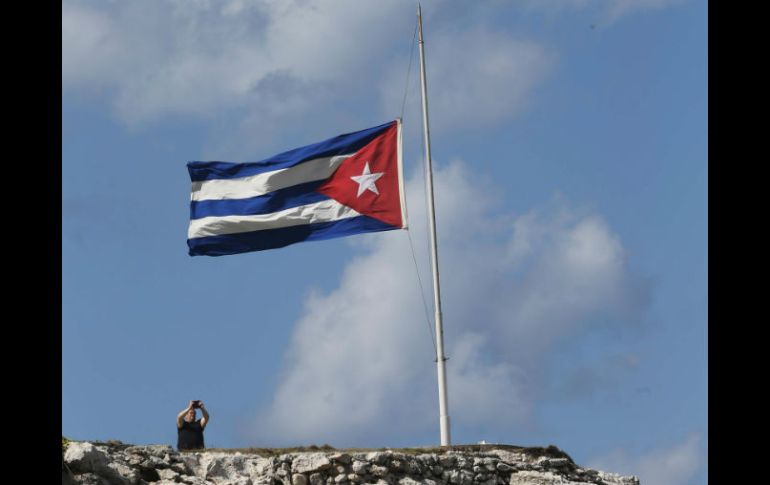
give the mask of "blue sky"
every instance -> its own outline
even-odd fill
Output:
[[[416,6],[413,2],[295,1],[63,1],[62,16],[62,434],[73,439],[176,444],[174,417],[190,399],[203,399],[213,416],[205,437],[209,447],[321,445],[368,447],[436,445],[439,441],[436,378],[432,344],[417,277],[429,285],[417,50],[409,70]],[[707,483],[707,409],[707,184],[707,2],[692,0],[523,0],[519,2],[427,1],[423,4],[452,440],[456,444],[486,442],[560,447],[581,464],[640,477],[645,485]],[[405,174],[410,232],[419,266],[415,269],[406,230],[369,234],[220,258],[189,257],[186,244],[190,183],[185,164],[190,160],[254,161],[302,145],[384,123],[403,115]]]

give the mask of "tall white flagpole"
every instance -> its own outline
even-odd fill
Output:
[[[426,185],[431,241],[431,257],[433,278],[436,337],[437,342],[436,353],[437,372],[438,376],[439,406],[440,432],[441,446],[447,446],[451,445],[450,422],[448,411],[445,363],[446,359],[444,355],[443,342],[442,314],[441,310],[435,216],[433,190],[432,165],[429,130],[427,90],[425,68],[425,61],[421,9],[419,3],[417,12],[419,27],[419,45],[421,72],[421,87],[425,153],[427,168]]]

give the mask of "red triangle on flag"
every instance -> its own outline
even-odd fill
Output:
[[[398,123],[393,121],[393,125],[372,141],[342,163],[335,172],[317,191],[332,198],[364,215],[398,227],[402,227],[401,199],[399,189],[398,154]]]

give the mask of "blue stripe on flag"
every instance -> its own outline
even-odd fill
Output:
[[[388,128],[392,126],[394,122],[389,122],[379,126],[356,132],[336,136],[327,140],[291,150],[261,161],[241,163],[190,161],[187,165],[192,182],[219,179],[234,179],[294,166],[309,160],[325,157],[355,153],[370,142]]]
[[[392,230],[400,228],[382,222],[367,216],[359,216],[338,221],[304,225],[235,234],[211,236],[187,240],[190,256],[204,255],[209,256],[219,256],[284,247],[294,243],[305,241],[330,239],[360,233]]]
[[[214,200],[192,201],[190,208],[190,219],[197,219],[210,216],[245,215],[266,214],[313,203],[329,199],[324,195],[314,191],[327,180],[319,180],[282,189],[257,197],[242,199],[234,199]]]

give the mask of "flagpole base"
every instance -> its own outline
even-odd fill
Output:
[[[443,415],[445,416],[440,416],[440,424],[441,442],[441,446],[451,446],[450,425],[450,419],[448,415]]]

